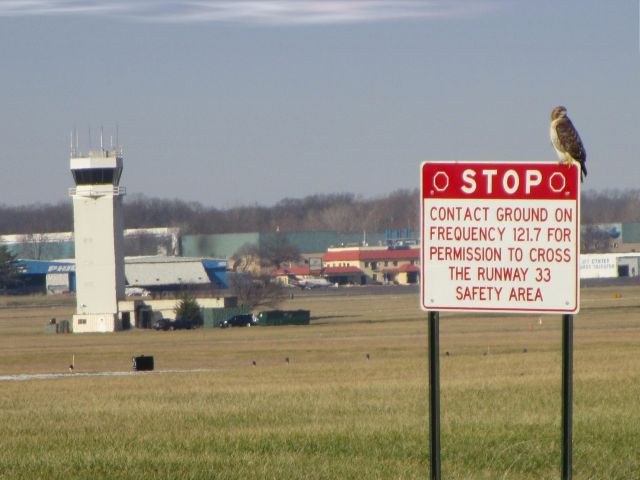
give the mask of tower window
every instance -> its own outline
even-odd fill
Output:
[[[116,169],[112,168],[95,168],[91,169],[82,169],[72,170],[72,172],[76,185],[85,185],[114,184],[118,183],[119,178],[116,178]]]

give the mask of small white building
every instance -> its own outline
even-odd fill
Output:
[[[603,254],[580,254],[580,279],[586,279],[610,278],[623,277],[633,277],[640,276],[640,253],[607,253]]]

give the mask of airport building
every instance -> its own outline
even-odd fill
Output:
[[[206,291],[227,289],[227,260],[178,257],[150,256],[152,257],[125,257],[124,263],[125,275],[125,296],[136,296],[142,292],[146,295],[155,293],[188,289],[192,291]],[[17,265],[27,291],[34,293],[61,294],[76,292],[76,267],[74,259],[58,261],[38,260],[19,260]]]
[[[419,283],[420,248],[403,247],[360,247],[330,248],[322,257],[323,267],[331,269],[349,269],[349,271],[342,274],[335,273],[331,276],[352,282],[356,280],[356,284],[398,284],[403,285]]]
[[[272,274],[280,283],[308,288],[312,288],[318,285],[315,281],[321,279],[333,285],[357,285],[386,284],[409,285],[419,283],[419,273],[420,249],[406,246],[400,247],[371,247],[351,246],[353,247],[330,248],[319,259],[314,259],[308,265],[278,269]]]

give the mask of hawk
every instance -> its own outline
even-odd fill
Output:
[[[580,137],[572,122],[567,115],[567,109],[563,106],[556,106],[551,113],[550,138],[561,163],[565,163],[570,166],[575,162],[579,163],[581,168],[580,176],[582,181],[587,176],[586,161],[586,152]]]

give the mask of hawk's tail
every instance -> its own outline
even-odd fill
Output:
[[[587,170],[585,162],[580,162],[581,172],[580,171],[581,184],[584,180],[584,176],[585,178],[587,175]]]

